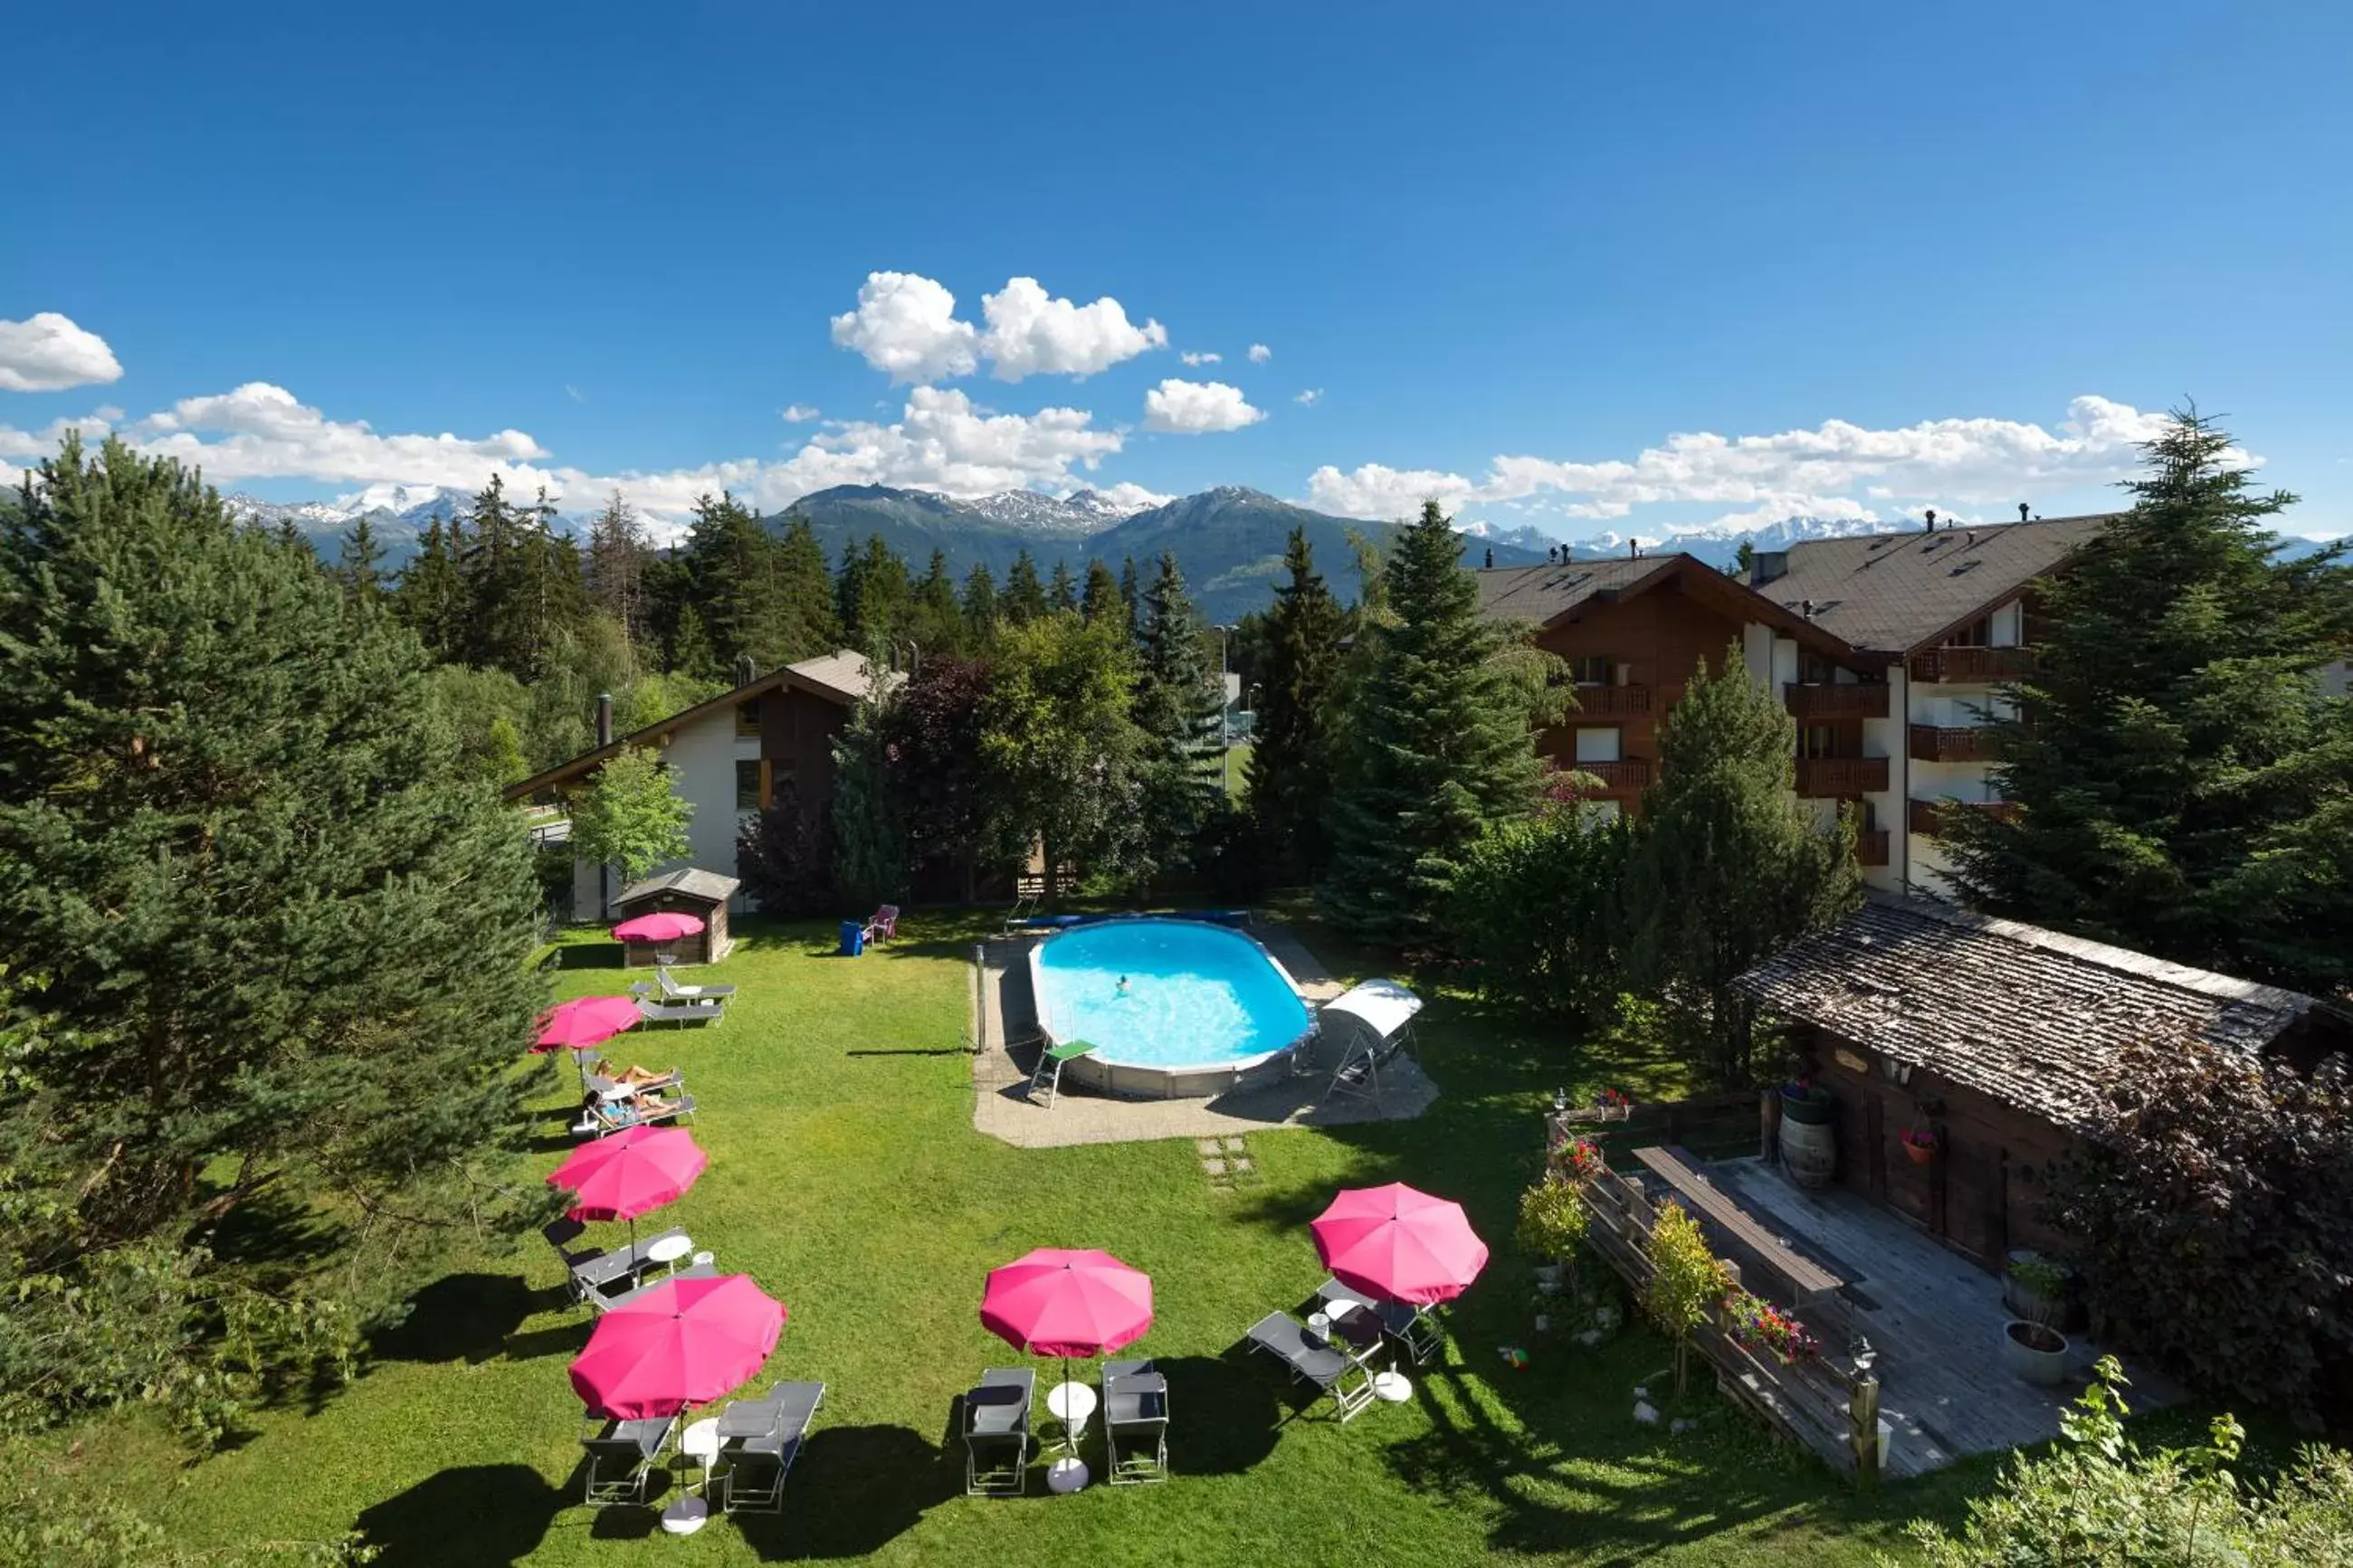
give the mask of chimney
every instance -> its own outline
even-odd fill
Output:
[[[613,698],[609,692],[603,692],[597,696],[596,712],[596,740],[599,748],[610,744],[613,739]]]
[[[1815,607],[1814,602],[1810,597],[1801,601],[1801,615],[1804,619],[1810,621],[1814,618]]]
[[[1491,546],[1484,551],[1484,568],[1493,569],[1494,565],[1493,552]]]
[[[1640,559],[1640,549],[1639,539],[1630,538],[1630,558]]]
[[[1761,586],[1786,575],[1788,569],[1788,551],[1757,551],[1753,553],[1749,579],[1751,586]]]
[[[1926,531],[1933,533],[1935,530],[1936,518],[1936,510],[1932,508],[1926,510]]]
[[[2025,522],[2029,521],[2030,504],[2025,502],[2020,502],[2018,506],[2019,518],[2021,522]]]

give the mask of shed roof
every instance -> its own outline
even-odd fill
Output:
[[[2262,1051],[2318,1004],[2302,994],[2168,963],[2142,953],[1925,900],[1874,894],[1855,912],[1742,974],[1735,985],[1774,1012],[1809,1024],[1903,1064],[1921,1068],[2076,1132],[2091,1128],[2105,1079],[2127,1045],[2190,1035],[2250,1054]]]
[[[725,903],[742,885],[737,879],[698,868],[682,868],[647,878],[622,890],[612,901],[616,909],[665,893],[675,893],[712,904]]]
[[[848,708],[856,704],[871,692],[877,675],[865,657],[847,648],[793,663],[583,753],[507,787],[501,793],[508,801],[522,800],[555,785],[570,783],[628,747],[657,744],[664,734],[712,716],[731,712],[734,707],[774,689],[792,688]],[[902,672],[884,670],[880,678],[891,686],[906,679]]]
[[[2093,542],[2112,513],[1972,528],[1965,526],[1804,542],[1790,545],[1785,553],[1786,572],[1757,585],[1757,591],[1782,606],[1800,611],[1811,602],[1810,621],[1859,648],[1898,655],[1935,644],[1956,628],[2009,601],[2031,583]]]

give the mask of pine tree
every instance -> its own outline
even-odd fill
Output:
[[[1294,529],[1289,537],[1283,563],[1288,581],[1276,587],[1274,606],[1267,613],[1259,699],[1247,767],[1250,807],[1266,847],[1312,879],[1325,858],[1324,817],[1334,787],[1334,731],[1342,621],[1341,608],[1314,568],[1311,547],[1303,530]]]
[[[718,681],[721,667],[696,607],[691,603],[680,608],[666,664],[668,671],[691,679]]]
[[[1126,614],[1117,580],[1104,563],[1097,559],[1090,561],[1081,606],[1082,615],[1091,624],[1107,619],[1124,620]]]
[[[376,609],[383,596],[381,563],[384,555],[367,514],[363,512],[342,538],[337,574],[351,603],[364,613]]]
[[[527,845],[492,791],[467,776],[417,640],[388,617],[349,616],[337,584],[227,517],[216,494],[188,470],[110,442],[93,461],[69,438],[0,536],[0,732],[41,743],[0,745],[0,974],[47,977],[37,1005],[56,1026],[11,1044],[0,1135],[11,1166],[0,1253],[29,1269],[11,1276],[11,1389],[58,1407],[138,1399],[193,1376],[207,1402],[266,1376],[306,1380],[491,1224],[512,1230],[501,1144],[519,1122],[519,1062],[544,994],[530,958],[540,902]],[[224,1228],[261,1206],[300,1249],[216,1247]],[[61,1337],[46,1304],[71,1304],[81,1327]],[[107,1347],[96,1362],[69,1365],[76,1342]]]
[[[1489,819],[1523,814],[1532,802],[1537,769],[1525,703],[1493,658],[1512,639],[1480,615],[1476,583],[1461,566],[1461,541],[1433,501],[1401,535],[1384,572],[1391,623],[1366,630],[1374,641],[1365,683],[1348,720],[1355,764],[1332,806],[1332,872],[1318,894],[1335,920],[1361,939],[1401,948],[1429,940],[1458,866]]]
[[[1703,662],[1659,728],[1659,780],[1646,792],[1629,879],[1631,968],[1639,981],[1665,1002],[1671,1036],[1692,1062],[1725,1089],[1746,1087],[1753,1073],[1746,1012],[1731,984],[1736,977],[1798,937],[1848,912],[1862,896],[1851,819],[1826,834],[1795,794],[1796,727],[1775,690],[1749,677],[1738,644],[1733,644],[1713,675]]]
[[[586,565],[588,591],[596,604],[620,622],[632,644],[642,644],[650,637],[644,576],[653,552],[642,521],[617,488],[611,493],[604,510],[592,523]]]
[[[944,551],[935,548],[924,575],[915,586],[912,616],[912,632],[920,649],[927,656],[951,656],[965,645],[963,613]]]
[[[889,649],[903,633],[912,612],[913,594],[906,564],[879,534],[871,534],[862,547],[845,546],[843,564],[835,584],[842,633],[856,646]]]
[[[2147,472],[2129,485],[2136,504],[2105,527],[2099,543],[2042,587],[2048,621],[2032,676],[2006,691],[2012,718],[1994,724],[1999,790],[2019,806],[2013,819],[1956,810],[1945,818],[1961,889],[1989,910],[2195,964],[2331,994],[2353,981],[2353,703],[2322,696],[2316,672],[2343,654],[2353,631],[2353,574],[2342,547],[2295,562],[2277,562],[2266,524],[2295,498],[2254,492],[2223,430],[2188,412],[2146,447]]]
[[[1009,624],[1020,626],[1043,617],[1047,613],[1047,598],[1035,564],[1027,548],[1018,549],[999,598],[999,617]]]
[[[1134,699],[1134,718],[1144,743],[1139,764],[1143,789],[1141,856],[1145,873],[1186,864],[1203,826],[1222,797],[1222,689],[1203,654],[1199,626],[1173,552],[1162,554],[1155,581],[1146,594]]]
[[[1079,609],[1078,585],[1066,562],[1058,557],[1052,570],[1048,595],[1049,608],[1056,613],[1075,612]]]
[[[892,692],[878,680],[832,742],[833,790],[831,807],[834,888],[856,908],[902,900],[908,889],[908,835],[892,776],[890,756]],[[888,666],[888,647],[879,640],[871,644],[867,657],[878,670]]]
[[[966,573],[961,600],[961,611],[965,635],[965,646],[978,653],[985,653],[994,640],[1000,617],[1000,601],[992,575],[985,563],[976,563]]]
[[[776,592],[775,543],[749,511],[728,493],[714,499],[707,495],[699,500],[685,551],[691,596],[711,648],[712,673],[730,678],[746,658],[756,670],[768,670],[786,661],[786,609]]]
[[[779,661],[790,662],[830,652],[841,646],[843,632],[834,605],[833,584],[824,551],[806,516],[793,516],[774,552],[775,596],[782,626]]]
[[[470,504],[462,532],[453,528],[451,538],[464,541],[457,557],[464,589],[465,614],[458,633],[462,661],[480,667],[501,668],[528,679],[531,635],[525,624],[526,607],[523,583],[522,518],[504,496],[502,478],[495,472]]]
[[[438,661],[461,661],[464,656],[465,588],[456,560],[459,544],[453,525],[447,530],[438,514],[430,519],[419,552],[402,572],[394,600],[395,616],[416,632],[429,653]]]
[[[1136,634],[1140,620],[1140,582],[1135,563],[1132,555],[1124,558],[1119,582],[1119,590],[1124,611],[1124,633],[1132,639]]]

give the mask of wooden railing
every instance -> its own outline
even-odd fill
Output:
[[[1889,715],[1889,687],[1884,683],[1785,683],[1785,706],[1798,720],[1883,719]]]
[[[1915,760],[1934,762],[1983,762],[1994,760],[1994,751],[1990,731],[1985,728],[1914,724],[1909,726],[1909,755]]]
[[[1606,1154],[1646,1144],[1681,1145],[1708,1158],[1762,1152],[1757,1094],[1745,1089],[1671,1101],[1641,1101],[1619,1109],[1573,1108],[1546,1115],[1548,1148],[1557,1148],[1573,1137],[1584,1137],[1597,1143]]]
[[[1573,689],[1577,716],[1595,717],[1646,715],[1651,711],[1651,691],[1648,685],[1578,685]]]
[[[1588,795],[1615,795],[1639,793],[1649,784],[1651,765],[1647,759],[1628,759],[1610,762],[1574,762],[1563,765],[1591,775],[1598,781],[1598,786],[1582,792]]]
[[[1799,758],[1797,763],[1796,785],[1798,795],[1811,798],[1846,797],[1889,789],[1889,762],[1885,757],[1831,757],[1827,758]]]
[[[1945,647],[1924,651],[1911,657],[1909,666],[1912,680],[1926,683],[1988,683],[2020,679],[2031,672],[2034,661],[2033,650],[2024,647]]]
[[[1831,1353],[1784,1363],[1743,1342],[1718,1310],[1693,1334],[1692,1346],[1715,1367],[1722,1391],[1774,1428],[1802,1443],[1834,1466],[1867,1479],[1877,1477],[1878,1380],[1872,1371],[1856,1371]],[[1625,1280],[1637,1301],[1643,1298],[1652,1273],[1645,1247],[1658,1212],[1639,1184],[1606,1167],[1581,1188],[1592,1217],[1588,1242]],[[1818,1334],[1830,1324],[1808,1323]],[[1738,1267],[1727,1265],[1736,1284]]]
[[[1884,867],[1890,864],[1890,832],[1883,828],[1864,828],[1857,831],[1857,862],[1865,867]]]

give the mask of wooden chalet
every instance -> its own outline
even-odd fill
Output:
[[[1736,984],[1762,1011],[1788,1026],[1802,1071],[1834,1098],[1835,1183],[1994,1271],[2014,1247],[2068,1249],[2040,1215],[2050,1166],[2095,1125],[2103,1087],[2127,1045],[2191,1037],[2252,1054],[2280,1052],[2303,1065],[2353,1043],[2346,1016],[2312,997],[1929,901],[1874,894],[1853,914],[1747,972]],[[1904,1134],[1934,1141],[1924,1160]],[[1767,1149],[1778,1099],[1767,1097]]]

